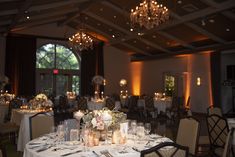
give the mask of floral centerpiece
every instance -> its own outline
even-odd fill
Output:
[[[53,105],[52,101],[50,99],[49,100],[45,94],[39,93],[41,94],[36,95],[36,97],[35,97],[29,101],[30,105],[31,103],[32,109],[43,109],[47,110],[51,108]]]
[[[109,128],[113,129],[118,128],[120,123],[125,121],[126,119],[126,114],[125,114],[121,112],[115,112],[110,110],[104,109],[102,110],[95,110],[91,112],[86,113],[82,113],[81,111],[76,112],[74,115],[74,116],[77,120],[78,118],[82,119],[85,124],[92,129],[97,130],[104,130],[105,128]]]

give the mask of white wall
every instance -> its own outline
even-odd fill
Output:
[[[6,39],[6,38],[2,36],[0,36],[0,76],[4,76],[5,74],[4,75],[5,69],[5,47],[6,43],[5,45]]]
[[[211,76],[210,69],[210,54],[208,53],[202,53],[204,54],[199,53],[199,54],[190,55],[189,60],[188,67],[189,77],[191,77],[190,82],[190,93],[191,101],[190,99],[191,110],[195,112],[201,112],[206,113],[206,110],[212,102],[211,101],[211,83],[210,74]],[[201,84],[199,87],[197,84],[197,78],[200,77],[201,79]]]
[[[227,80],[227,75],[226,71],[227,65],[235,65],[235,50],[231,51],[233,52],[227,53],[222,53],[221,60],[221,100],[223,113],[226,113],[232,109],[232,86],[224,86],[222,85],[223,81]]]
[[[190,55],[186,55],[179,57],[175,57],[164,59],[150,61],[138,62],[130,62],[129,57],[126,53],[119,50],[110,46],[105,45],[104,49],[104,63],[105,67],[104,71],[107,82],[105,89],[106,94],[119,93],[120,91],[119,82],[121,78],[127,79],[128,83],[128,89],[129,93],[136,94],[149,94],[153,95],[154,92],[164,90],[163,83],[163,79],[164,73],[168,73],[179,77],[183,77],[186,74],[188,77],[187,81],[185,82],[189,88],[187,89],[189,94],[185,95],[191,97],[190,105],[193,112],[201,112],[205,113],[207,109],[211,103],[210,82],[210,58],[209,53],[203,53]],[[199,86],[196,85],[196,78],[200,76],[202,84]],[[186,89],[182,89],[181,93],[186,94]]]

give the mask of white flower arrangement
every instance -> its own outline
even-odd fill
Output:
[[[53,106],[53,102],[49,99],[47,97],[45,94],[39,93],[41,94],[39,94],[28,102],[32,105],[32,106],[34,109],[49,108]]]
[[[112,128],[119,126],[120,123],[126,120],[126,116],[124,113],[120,112],[114,112],[109,110],[103,109],[105,110],[95,110],[91,112],[87,113],[83,113],[80,111],[76,112],[74,115],[74,116],[77,120],[78,118],[81,119],[82,117],[83,122],[89,126],[87,127],[90,127],[94,129],[100,130],[104,130],[106,126],[107,127],[114,127]]]
[[[41,93],[39,94],[35,97],[36,100],[43,101],[47,101],[47,96],[44,94]]]

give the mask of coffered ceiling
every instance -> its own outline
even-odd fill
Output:
[[[0,33],[5,34],[46,24],[53,23],[57,23],[59,27],[66,25],[75,29],[81,27],[85,27],[90,35],[97,39],[104,40],[109,44],[130,54],[132,60],[146,60],[172,56],[182,54],[195,53],[203,51],[218,51],[235,48],[235,0],[157,0],[161,3],[169,8],[170,12],[170,20],[158,27],[148,30],[140,29],[136,31],[130,31],[130,10],[139,4],[141,0],[0,0]]]

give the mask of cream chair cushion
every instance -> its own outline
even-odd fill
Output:
[[[195,155],[196,153],[197,145],[198,141],[199,129],[199,122],[196,120],[192,118],[183,118],[185,119],[181,119],[180,122],[177,135],[176,142],[176,143],[180,145],[189,147],[189,153]]]
[[[35,115],[31,117],[30,118],[31,122],[30,123],[31,135],[31,139],[34,139],[40,136],[51,132],[52,125],[53,127],[54,125],[54,120],[53,116],[52,116],[48,114],[39,114]]]

